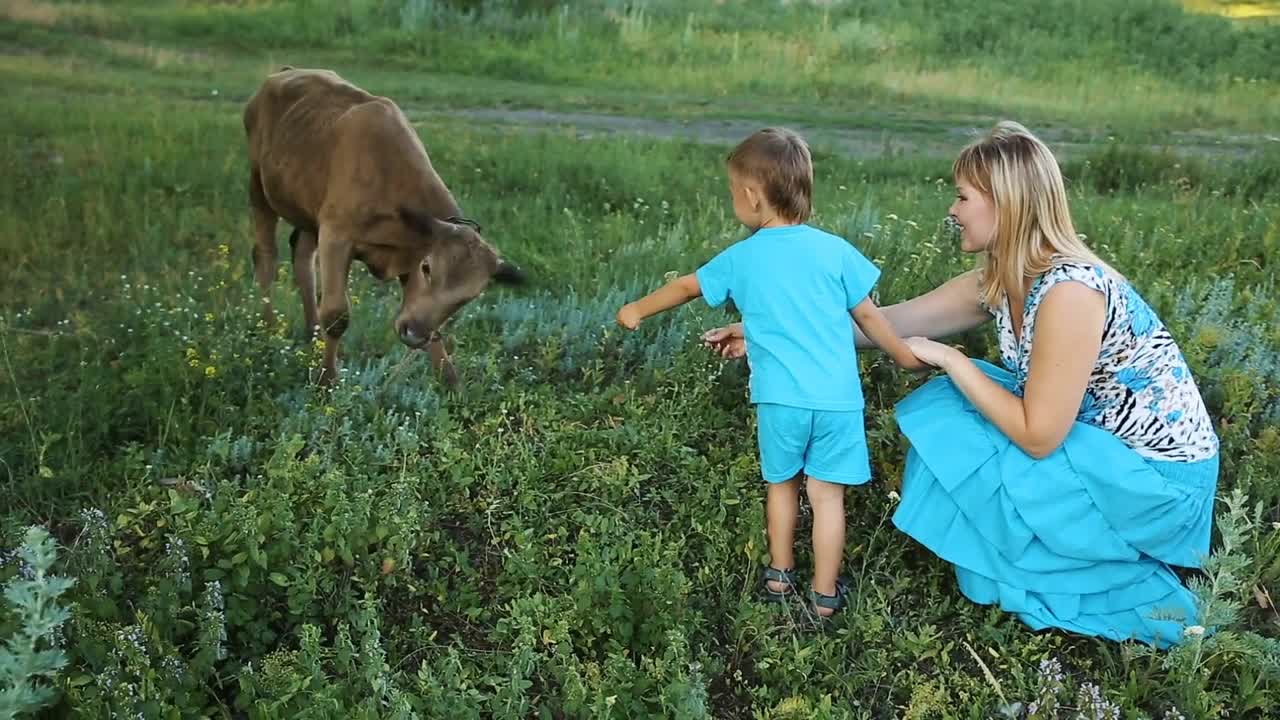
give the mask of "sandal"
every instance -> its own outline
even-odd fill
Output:
[[[761,582],[761,586],[765,599],[770,602],[785,602],[787,598],[796,592],[797,581],[793,569],[780,570],[771,566],[766,566],[763,570]],[[784,585],[781,591],[775,590],[770,586],[770,582]]]
[[[849,580],[843,576],[837,578],[835,584],[835,593],[831,595],[823,594],[811,589],[810,594],[813,605],[813,613],[821,620],[828,619],[847,606],[846,597],[852,587]],[[829,614],[825,615],[818,611],[819,608],[833,611]]]

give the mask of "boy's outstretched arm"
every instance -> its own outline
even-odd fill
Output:
[[[869,297],[864,299],[850,311],[854,321],[864,334],[881,349],[892,357],[896,364],[907,370],[922,370],[930,366],[916,357],[904,340],[898,335],[882,311],[881,311]]]
[[[701,290],[695,274],[687,274],[669,282],[662,287],[639,300],[624,305],[617,314],[617,323],[630,330],[635,330],[645,318],[675,307],[701,296]]]

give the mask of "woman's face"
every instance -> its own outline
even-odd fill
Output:
[[[958,178],[956,182],[956,199],[949,209],[949,214],[955,217],[962,229],[960,247],[963,252],[970,253],[982,252],[988,248],[993,239],[996,222],[995,206],[991,198],[983,193],[966,181]]]

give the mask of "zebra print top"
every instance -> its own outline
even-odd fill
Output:
[[[1022,342],[1015,339],[1007,297],[997,308],[984,306],[997,320],[1002,363],[1017,377],[1017,393],[1021,396],[1027,378],[1038,305],[1049,289],[1059,282],[1076,281],[1103,294],[1106,300],[1106,318],[1099,356],[1092,372],[1077,419],[1113,433],[1142,456],[1155,460],[1189,462],[1212,458],[1218,451],[1219,441],[1196,384],[1181,351],[1162,322],[1128,282],[1098,266],[1082,262],[1058,259],[1054,267],[1036,279],[1028,294],[1023,313]]]

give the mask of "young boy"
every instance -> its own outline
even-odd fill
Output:
[[[816,613],[825,617],[844,607],[847,588],[838,578],[845,541],[844,487],[869,481],[870,469],[862,412],[864,405],[849,314],[866,335],[903,367],[914,370],[924,368],[868,296],[880,271],[847,241],[804,224],[811,214],[813,172],[810,152],[803,138],[786,129],[770,128],[754,133],[728,154],[727,167],[735,216],[754,233],[720,253],[695,273],[679,277],[644,298],[626,305],[616,314],[619,324],[634,331],[643,319],[701,296],[714,308],[731,298],[742,314],[751,372],[751,402],[756,406],[760,460],[764,479],[769,483],[766,506],[770,559],[763,580],[766,598],[781,601],[796,589],[793,549],[801,471],[813,510],[814,569],[811,595]]]

